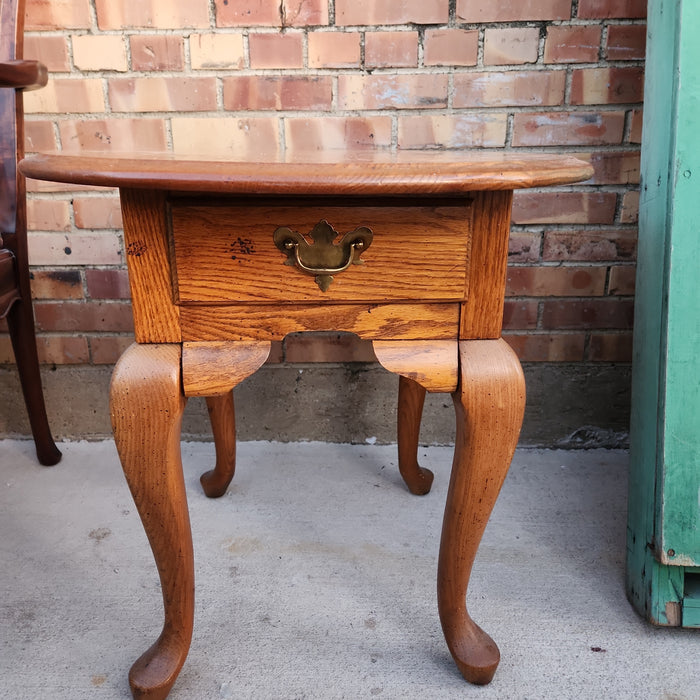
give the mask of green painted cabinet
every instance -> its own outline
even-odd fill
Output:
[[[627,592],[631,603],[654,624],[700,627],[700,3],[696,0],[649,0],[639,241],[635,317],[627,555]]]

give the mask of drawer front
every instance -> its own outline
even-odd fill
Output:
[[[392,205],[332,206],[321,204],[312,206],[270,205],[191,204],[176,200],[169,207],[170,229],[173,243],[175,296],[179,304],[342,302],[433,301],[461,301],[466,297],[468,257],[472,225],[471,205],[468,200],[431,202],[431,206]],[[314,272],[304,272],[295,262],[293,252],[277,246],[273,237],[276,230],[283,227],[302,235],[311,248],[319,244],[308,234],[324,219],[339,234],[328,256],[328,268],[342,267],[343,257],[336,248],[341,236],[362,227],[370,228],[372,241],[359,252],[361,264],[352,263],[323,284]],[[320,263],[306,265],[300,250],[301,263],[314,271]]]

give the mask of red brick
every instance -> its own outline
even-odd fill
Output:
[[[89,362],[89,356],[87,339],[83,336],[37,336],[37,347],[40,363],[45,364],[84,364]]]
[[[479,34],[478,30],[448,29],[427,29],[424,35],[424,65],[429,66],[472,66],[477,64]]]
[[[69,202],[64,200],[29,199],[27,202],[27,229],[30,231],[69,231],[71,227],[70,219]]]
[[[406,116],[400,116],[398,122],[398,146],[403,149],[432,148],[446,149],[486,147],[502,147],[505,142],[507,126],[507,115],[490,113],[482,114],[473,114],[449,114]]]
[[[636,256],[637,232],[632,229],[611,229],[577,230],[551,230],[545,231],[543,249],[543,261],[586,261],[593,262],[616,261],[633,261]]]
[[[540,30],[536,27],[499,27],[497,28],[486,28],[484,39],[484,65],[515,65],[537,62],[539,48]]]
[[[598,62],[601,39],[601,27],[597,25],[570,26],[562,25],[547,26],[544,54],[544,63],[561,63]]]
[[[33,121],[25,120],[25,149],[26,153],[53,150],[57,149],[56,137],[54,127],[54,122],[46,120]]]
[[[365,65],[370,68],[385,67],[417,67],[418,55],[418,33],[414,31],[380,31],[378,32],[366,32],[365,37]]]
[[[131,306],[130,302],[75,302],[65,301],[60,303],[40,302],[34,304],[35,318],[38,330],[43,331],[90,331],[133,332],[133,324]]]
[[[161,71],[165,70],[180,71],[184,68],[184,38],[173,35],[130,35],[131,66],[134,71]]]
[[[358,25],[410,24],[442,24],[447,23],[449,16],[449,0],[432,0],[428,3],[424,0],[335,0],[335,20],[337,26]]]
[[[535,329],[537,325],[539,303],[535,301],[518,301],[510,299],[506,299],[504,304],[503,329],[514,329],[518,330]]]
[[[587,183],[596,185],[611,184],[638,184],[640,180],[640,151],[600,151],[592,153],[576,153],[577,157],[586,160],[594,166],[594,176]]]
[[[510,267],[508,271],[506,292],[507,296],[555,296],[559,297],[572,296],[602,296],[605,291],[607,268],[602,266],[590,266],[586,267]]]
[[[280,9],[280,0],[246,0],[242,2],[238,0],[215,0],[216,27],[245,26],[281,26],[282,20]]]
[[[566,75],[565,71],[519,71],[505,72],[499,71],[467,73],[455,75],[454,82],[454,106],[458,108],[504,106],[550,106],[563,104],[564,98]]]
[[[447,104],[448,76],[444,74],[354,75],[340,75],[338,79],[338,101],[340,109],[398,109],[421,108],[445,108]]]
[[[122,229],[122,220],[120,204],[118,197],[98,197],[74,197],[73,204],[75,227],[81,229]]]
[[[607,298],[603,299],[543,301],[542,320],[542,329],[631,329],[633,320],[633,301]]]
[[[303,46],[301,33],[288,33],[284,34],[249,34],[250,68],[255,69],[290,69],[303,67]]]
[[[643,116],[643,109],[636,109],[632,111],[630,127],[629,140],[630,143],[638,144],[642,144]]]
[[[67,39],[65,36],[55,36],[42,34],[37,36],[26,36],[24,46],[24,55],[25,59],[37,60],[43,63],[50,72],[66,72],[70,71],[70,63]]]
[[[195,111],[210,111],[216,109],[216,77],[144,77],[142,78],[114,78],[109,80],[109,99],[114,112]]]
[[[24,93],[24,103],[25,113],[99,113],[105,110],[102,82],[99,78],[54,78],[42,89]]]
[[[44,30],[88,29],[91,25],[90,0],[27,0],[26,7],[25,31]]]
[[[616,296],[631,296],[635,294],[636,272],[636,267],[632,265],[618,265],[610,267],[609,284],[608,294]]]
[[[356,32],[343,32],[332,31],[328,32],[308,32],[308,64],[310,68],[336,68],[359,67],[361,58],[361,35]]]
[[[645,57],[646,33],[646,25],[609,25],[606,46],[606,59],[611,60],[643,60]]]
[[[529,334],[519,334],[507,333],[502,337],[514,350],[522,362],[579,362],[583,360],[585,341],[585,335],[581,333]]]
[[[151,118],[117,119],[81,120],[60,120],[59,125],[62,148],[67,151],[86,150],[108,150],[114,147],[126,151],[165,151],[167,147],[167,137],[164,120]]]
[[[620,215],[620,223],[627,224],[636,224],[638,220],[640,195],[639,191],[628,191],[623,195],[622,204]]]
[[[540,258],[540,252],[542,237],[540,233],[536,232],[515,230],[510,232],[508,258],[509,262],[518,263],[529,263],[538,262]]]
[[[352,150],[387,147],[391,145],[392,120],[390,116],[354,117],[326,117],[292,118],[285,118],[285,138],[287,149],[291,152],[297,151],[302,152],[320,150],[326,151],[345,148]]]
[[[631,362],[633,354],[633,338],[632,333],[592,333],[590,338],[589,351],[589,360],[596,362]]]
[[[328,5],[328,0],[283,0],[281,5],[282,21],[282,26],[294,26],[299,27],[306,26],[327,25],[329,20]]]
[[[363,340],[352,334],[340,333],[302,333],[288,335],[284,341],[285,361],[292,363],[317,363],[376,362],[376,357],[374,353],[371,341]]]
[[[514,115],[513,137],[512,142],[514,146],[600,145],[618,144],[622,142],[625,117],[624,112],[564,112],[518,113]]]
[[[549,223],[608,224],[613,223],[617,200],[617,194],[610,192],[560,192],[556,191],[534,192],[527,190],[517,190],[514,197],[512,218],[514,223],[519,224]]]
[[[33,270],[30,272],[32,299],[83,299],[82,277],[79,270],[58,269],[60,270]]]
[[[224,108],[231,111],[246,110],[331,110],[332,84],[330,76],[307,77],[303,76],[238,76],[223,79],[223,92]]]
[[[517,0],[491,0],[487,2],[476,2],[472,0],[457,0],[456,10],[458,19],[465,22],[473,23],[519,21],[537,21],[555,19],[570,19],[571,11],[571,0]]]
[[[577,105],[635,103],[643,100],[643,84],[644,76],[642,67],[611,67],[603,68],[577,69],[573,71],[571,89],[571,104]]]
[[[109,336],[108,335],[90,337],[90,355],[93,364],[114,364],[129,346],[134,343],[134,337],[130,335]]]
[[[578,8],[578,17],[587,19],[624,18],[642,18],[646,17],[647,9],[647,0],[580,0]]]
[[[98,27],[102,30],[119,30],[127,28],[147,28],[168,29],[201,28],[209,26],[209,3],[196,0],[188,2],[172,2],[172,0],[138,0],[134,2],[115,2],[115,0],[95,0]]]
[[[93,299],[129,299],[130,297],[128,274],[125,269],[87,269],[85,272],[87,289],[89,297]]]

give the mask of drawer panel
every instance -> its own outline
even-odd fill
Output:
[[[470,201],[466,200],[432,202],[430,206],[329,206],[324,203],[312,206],[270,205],[191,204],[175,200],[170,207],[170,228],[173,242],[175,295],[178,304],[261,302],[291,303],[349,301],[367,302],[406,301],[459,301],[465,298],[472,218]],[[351,264],[345,271],[335,274],[326,292],[319,288],[314,276],[288,264],[288,256],[274,244],[273,235],[277,227],[286,227],[305,236],[307,243],[313,242],[308,234],[321,220],[326,220],[341,236],[360,227],[371,228],[373,241],[361,254],[362,264]]]

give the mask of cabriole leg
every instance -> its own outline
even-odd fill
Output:
[[[400,375],[399,384],[397,418],[397,433],[399,470],[410,492],[416,495],[426,495],[430,490],[434,476],[430,470],[419,466],[417,457],[420,427],[424,402],[426,393],[426,389],[416,382],[406,377]]]
[[[491,638],[470,618],[466,605],[466,596],[473,563],[484,531],[511,462],[521,427],[525,401],[524,379],[519,361],[509,346],[502,340],[460,341],[460,383],[453,395],[457,421],[455,452],[444,517],[438,569],[438,603],[441,622],[449,649],[460,671],[467,681],[477,684],[485,684],[491,681],[500,659],[499,649]]]
[[[216,461],[214,469],[206,472],[201,475],[200,479],[205,495],[211,498],[216,498],[224,495],[235,473],[236,445],[235,419],[233,392],[232,390],[224,394],[205,398],[212,428],[216,455]]]

